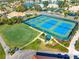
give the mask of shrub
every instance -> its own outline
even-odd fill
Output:
[[[48,1],[43,1],[44,7],[47,7],[49,3]]]
[[[42,9],[40,5],[34,5],[35,10],[39,11],[43,10]]]
[[[21,5],[21,6],[16,7],[16,11],[19,12],[23,12],[27,10],[27,8],[25,8],[25,7]]]

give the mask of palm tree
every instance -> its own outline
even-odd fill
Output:
[[[21,3],[25,2],[23,1],[25,0],[20,0]]]
[[[71,3],[74,4],[79,4],[79,0],[71,0]]]
[[[66,1],[68,0],[64,0],[64,3],[68,2]]]
[[[0,24],[7,24],[8,22],[8,18],[2,16],[1,18],[0,16]]]

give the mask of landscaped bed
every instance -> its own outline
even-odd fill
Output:
[[[55,46],[53,47],[54,46],[50,47],[53,49],[58,49],[59,51],[60,53],[60,51],[63,52],[68,52],[68,50],[60,45],[59,44]]]
[[[5,59],[5,54],[3,49],[0,43],[0,59]]]
[[[50,50],[51,48],[51,50],[55,49],[62,52],[68,52],[68,50],[60,45],[58,44],[52,39],[53,42],[51,46],[49,43],[46,47]],[[60,43],[66,47],[68,47],[70,43],[71,42],[63,41],[60,42],[58,41]],[[40,37],[45,40],[46,40],[45,37],[45,35],[43,33]],[[40,47],[42,47],[41,45]],[[53,45],[54,45],[54,46],[53,47]],[[44,49],[44,48],[43,47],[43,49]]]
[[[52,44],[53,45],[47,44],[47,45],[44,43],[42,41],[38,50],[48,51],[55,52],[68,52],[68,50],[55,42],[54,40]],[[67,44],[66,42],[65,44]]]
[[[70,42],[71,41],[62,41],[60,43],[57,39],[58,42],[67,47],[69,46]],[[40,37],[45,40],[47,39],[44,37],[46,37],[44,33],[40,36]],[[54,41],[53,38],[52,41]],[[55,41],[55,43],[56,43],[56,42]]]
[[[78,52],[79,50],[79,39],[76,43],[75,48]]]
[[[33,39],[40,33],[32,29],[28,26],[24,24],[16,24],[14,25],[4,25],[0,27],[1,29],[0,28],[0,33],[7,45],[11,48],[18,47],[19,48],[33,40]]]

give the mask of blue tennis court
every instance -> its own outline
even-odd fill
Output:
[[[35,17],[27,20],[23,22],[26,24],[35,28],[48,34],[52,34],[50,35],[53,36],[58,39],[63,40],[69,40],[69,38],[70,34],[75,27],[76,26],[76,22],[72,22],[67,20],[57,18],[45,15],[42,15]]]

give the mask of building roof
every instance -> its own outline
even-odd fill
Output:
[[[33,56],[33,58],[31,59],[61,59],[59,58],[51,57],[41,56]]]
[[[75,12],[79,11],[79,6],[73,6],[69,8],[69,10]]]
[[[6,10],[4,11],[0,10],[0,14],[2,14],[2,15],[8,12]]]
[[[56,8],[58,8],[58,5],[56,4],[50,4],[46,7],[50,7],[51,9],[51,7]]]
[[[68,55],[67,54],[61,55],[63,54],[55,54],[43,52],[36,52],[35,58],[40,59],[70,59]]]
[[[15,17],[23,16],[26,14],[23,12],[14,12],[16,11],[12,12],[8,14],[8,18],[14,17],[17,16]]]

